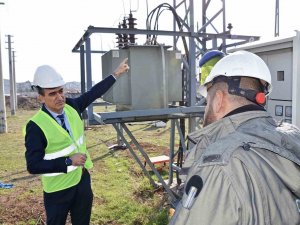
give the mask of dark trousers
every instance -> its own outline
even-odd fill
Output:
[[[65,225],[67,216],[70,211],[72,225],[89,225],[90,221],[93,198],[93,195],[91,187],[91,181],[89,172],[86,170],[83,174],[81,180],[78,185],[64,190],[52,193],[44,193],[44,204],[46,212],[47,220],[47,225]]]

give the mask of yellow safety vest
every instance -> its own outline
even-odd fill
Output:
[[[70,106],[66,104],[64,108],[64,111],[69,123],[73,138],[52,118],[48,114],[41,110],[35,115],[30,119],[40,127],[44,134],[47,140],[47,146],[45,152],[44,160],[50,160],[62,157],[66,157],[74,154],[79,152],[87,155],[87,159],[84,166],[85,168],[89,169],[93,167],[93,164],[86,148],[86,142],[84,136],[84,128],[83,123],[78,114],[76,110]],[[68,166],[68,170],[67,173],[48,173],[42,175],[42,182],[44,191],[48,193],[54,192],[66,189],[70,187],[74,186],[79,183],[82,173],[82,168],[75,166]]]

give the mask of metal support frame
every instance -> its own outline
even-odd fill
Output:
[[[85,42],[86,52],[86,66],[87,82],[86,81],[87,86],[87,90],[90,90],[92,87],[92,73],[91,56],[91,47],[90,38],[87,38]],[[88,116],[89,120],[92,120],[93,118],[93,105],[89,105],[88,108]]]
[[[147,121],[164,120],[180,118],[202,117],[204,113],[204,106],[182,107],[172,106],[171,108],[157,109],[137,110],[129,111],[107,112],[94,113],[95,120],[101,124],[123,123],[130,122],[140,122]]]
[[[180,31],[187,30],[191,34],[189,37],[188,62],[184,63],[183,64],[186,69],[184,70],[187,74],[185,83],[187,87],[182,89],[187,91],[183,94],[186,98],[185,101],[187,104],[187,106],[192,106],[196,105],[196,64],[196,58],[207,51],[207,45],[210,40],[211,42],[211,49],[216,49],[220,48],[220,50],[226,51],[226,39],[232,39],[230,31],[226,31],[225,1],[226,0],[222,0],[222,5],[211,18],[207,18],[207,11],[212,1],[210,0],[202,0],[202,27],[195,32],[194,7],[194,0],[173,0],[173,6],[178,12],[183,11],[184,15],[180,17],[183,18],[182,24],[183,24],[181,28],[179,28]],[[214,20],[221,15],[222,16],[221,33],[219,33],[217,29],[213,24]],[[195,118],[189,119],[189,132],[195,131],[196,127],[196,122]],[[214,36],[209,35],[207,36],[206,30],[210,25],[216,33]],[[174,38],[174,47],[175,49],[180,38]],[[235,38],[242,39],[246,40],[244,36],[236,35]],[[222,40],[222,44],[218,47],[218,39]],[[176,24],[174,18],[173,29],[176,30]],[[252,37],[257,41],[258,37]],[[184,7],[184,11],[179,9]]]
[[[189,11],[190,18],[189,16],[190,22],[189,27],[191,35],[189,38],[189,60],[188,79],[188,83],[187,105],[190,106],[195,106],[196,104],[196,67],[195,63],[196,63],[195,57],[196,53],[196,45],[195,40],[193,37],[195,32],[194,27],[194,11],[193,0],[190,0]],[[196,120],[195,118],[191,118],[190,120],[189,118],[189,132],[191,132],[195,130],[196,126]]]
[[[89,26],[83,35],[73,48],[71,52],[79,52],[80,46],[84,44],[85,44],[92,34],[98,33],[102,34],[103,33],[109,33],[113,34],[123,32],[121,33],[128,34],[135,34],[150,35],[150,34],[166,36],[173,36],[180,37],[182,36],[187,37],[200,38],[204,38],[208,41],[212,40],[216,38],[223,38],[235,40],[244,40],[248,42],[254,41],[259,39],[260,38],[256,36],[242,35],[233,35],[228,32],[224,33],[220,33],[216,34],[212,33],[204,33],[198,32],[192,33],[189,31],[186,32],[182,31],[174,31],[156,30],[134,29],[125,29],[105,27],[99,27]],[[107,52],[108,51],[90,50],[90,53],[100,53],[102,54]],[[85,53],[88,54],[87,50]]]
[[[118,135],[122,140],[135,160],[141,168],[143,172],[149,179],[152,186],[157,187],[159,186],[153,179],[149,173],[145,168],[141,160],[130,144],[128,140],[124,137],[123,130],[125,132],[151,169],[151,170],[155,175],[168,194],[171,199],[171,203],[175,206],[179,198],[177,194],[171,190],[170,186],[173,182],[173,166],[174,158],[177,154],[174,149],[175,143],[175,129],[176,127],[182,144],[182,148],[186,151],[186,147],[184,143],[184,137],[178,120],[183,118],[202,117],[204,113],[204,106],[197,106],[195,107],[180,107],[172,108],[161,110],[145,110],[139,110],[122,112],[100,113],[94,113],[95,120],[102,124],[112,124]],[[128,128],[125,123],[140,121],[151,121],[155,118],[168,119],[171,121],[170,143],[169,158],[169,170],[168,183],[166,183],[155,167],[152,163],[147,153],[141,146],[130,130]]]
[[[84,47],[84,45],[81,45],[80,48],[80,62],[81,78],[81,94],[84,94],[86,90],[85,75],[86,75],[85,70],[85,65],[84,50],[85,52]]]
[[[144,158],[147,163],[162,185],[172,200],[172,202],[176,202],[178,198],[175,194],[169,187],[163,179],[161,175],[160,175],[158,171],[152,163],[148,155],[143,149],[134,136],[128,128],[125,123],[120,123],[121,126],[131,140],[137,148]],[[136,161],[140,166],[142,169],[144,173],[149,179],[151,183],[154,187],[158,186],[152,178],[148,171],[145,168],[143,164],[139,158],[135,153],[126,139],[116,124],[112,124],[126,145],[130,150],[131,153],[134,157]]]
[[[186,147],[182,129],[180,126],[180,122],[178,121],[181,119],[172,119],[171,122],[170,138],[170,142],[169,163],[169,180],[168,185],[171,185],[173,182],[173,167],[175,155],[176,157],[179,151],[175,152],[174,145],[175,147],[175,126],[176,126],[179,136],[181,146],[184,152],[188,151],[187,150],[187,147]],[[177,164],[176,166],[178,166]]]

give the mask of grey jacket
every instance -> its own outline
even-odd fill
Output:
[[[183,166],[183,171],[187,171],[186,184],[193,175],[199,175],[204,183],[199,194],[192,202],[191,207],[187,208],[182,206],[187,200],[187,194],[184,194],[182,200],[178,205],[170,224],[183,225],[293,225],[300,224],[300,130],[293,125],[285,123],[278,125],[266,111],[251,111],[233,115],[222,119],[202,129],[191,134],[191,136],[197,143],[190,151]]]

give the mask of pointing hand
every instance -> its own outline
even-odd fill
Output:
[[[128,65],[128,58],[125,58],[119,65],[115,71],[114,70],[113,74],[116,78],[120,77],[123,73],[128,72],[130,67]]]

